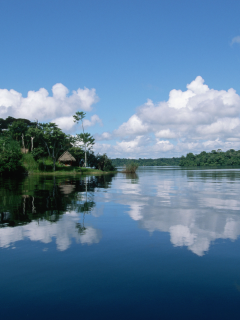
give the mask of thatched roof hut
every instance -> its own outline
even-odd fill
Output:
[[[70,162],[71,163],[76,161],[76,159],[67,151],[65,151],[58,159],[59,162],[68,163]]]

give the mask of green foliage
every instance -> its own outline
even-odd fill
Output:
[[[84,150],[85,156],[84,166],[87,167],[87,152],[89,152],[92,148],[95,143],[95,139],[89,134],[91,133],[85,133],[84,131],[83,120],[85,117],[86,113],[81,111],[81,112],[79,111],[75,113],[76,114],[72,117],[74,118],[74,122],[78,124],[81,121],[83,133],[79,134],[76,134],[75,138],[74,139],[75,146],[79,146],[79,144],[84,146]]]
[[[187,157],[182,156],[179,165],[182,166],[188,166],[192,167],[197,166],[236,166],[240,165],[240,150],[236,152],[233,148],[223,153],[221,149],[216,150],[212,150],[212,151],[208,153],[204,151],[199,154],[195,155],[193,153],[189,153],[185,156]]]
[[[19,121],[20,121],[26,124],[28,126],[26,127],[36,126],[36,122],[31,122],[30,120],[26,119],[19,118],[19,119],[14,118],[9,116],[5,119],[0,118],[0,132],[2,132],[4,130],[9,129],[9,128],[14,122]]]
[[[73,139],[75,146],[75,147],[79,147],[79,145],[83,145],[84,149],[84,153],[85,157],[84,166],[87,166],[87,154],[92,148],[95,143],[95,139],[92,137],[90,133],[83,133],[79,134],[76,134],[76,135]]]
[[[76,115],[73,115],[74,121],[75,123],[79,123],[79,121],[82,121],[85,117],[86,113],[81,111],[82,112],[79,111],[74,114]]]
[[[78,147],[72,147],[68,149],[68,150],[75,159],[76,159],[78,166],[82,166],[84,162],[84,150],[83,152],[82,148]]]
[[[0,134],[3,135],[8,136],[17,141],[19,141],[19,145],[23,146],[23,145],[27,148],[31,147],[30,146],[30,139],[28,139],[27,134],[30,127],[36,126],[36,123],[31,121],[27,119],[16,119],[12,117],[9,117],[4,120],[5,119],[0,118]]]
[[[95,140],[91,135],[90,133],[82,133],[80,134],[76,134],[76,138],[75,136],[74,141],[75,143],[79,143],[85,146],[88,151],[92,149],[93,145],[95,144]]]
[[[12,138],[17,140],[21,140],[23,134],[25,135],[28,129],[28,125],[22,120],[16,120],[8,127],[10,135],[12,136]]]
[[[39,171],[44,172],[52,172],[53,170],[53,160],[50,158],[42,158],[37,161],[38,165]],[[56,168],[54,169],[58,169],[59,166],[63,166],[61,165],[56,164]]]
[[[22,165],[22,154],[18,143],[10,138],[1,136],[0,139],[0,174],[3,175],[7,175],[20,174],[24,172],[24,169]]]
[[[134,162],[132,162],[127,164],[126,163],[125,169],[121,172],[128,173],[135,173],[138,167],[138,164]]]
[[[111,160],[108,158],[106,154],[100,155],[101,154],[97,154],[94,166],[98,169],[104,171],[115,171],[116,169],[114,165],[113,165]]]
[[[53,162],[53,169],[55,172],[55,167],[56,161],[62,151],[63,151],[71,145],[71,137],[62,132],[62,130],[54,123],[41,123],[35,128],[33,128],[29,129],[29,134],[32,136],[37,137],[37,139],[41,141],[42,145],[50,158],[52,158]]]
[[[34,148],[32,152],[31,153],[35,161],[36,159],[36,161],[42,158],[48,157],[47,156],[47,154],[46,149],[45,151],[43,147],[37,147],[39,148]]]
[[[88,161],[88,165],[92,168],[98,168],[97,163],[97,157],[94,153],[93,151],[88,151],[87,154]]]
[[[30,153],[26,153],[28,154],[23,154],[23,164],[27,171],[31,173],[31,172],[35,172],[39,170],[39,166],[37,162],[35,160],[32,154]]]
[[[180,158],[176,158],[172,157],[174,158],[167,158],[149,159],[140,159],[142,158],[136,159],[132,159],[120,158],[112,159],[112,162],[114,166],[118,167],[122,167],[132,162],[136,163],[139,166],[178,166],[180,161]]]
[[[62,152],[68,150],[77,161],[78,166],[87,166],[87,156],[89,156],[89,163],[91,167],[100,168],[105,171],[111,171],[116,170],[111,161],[106,155],[99,155],[95,156],[91,150],[95,142],[95,140],[90,133],[84,133],[83,120],[85,116],[85,112],[78,112],[73,116],[74,122],[78,123],[81,120],[83,133],[78,134],[74,137],[67,135],[54,123],[44,123],[32,122],[26,119],[16,119],[12,117],[8,117],[6,120],[0,118],[0,138],[11,141],[15,140],[14,144],[18,150],[19,155],[10,161],[6,149],[4,152],[4,161],[8,162],[9,167],[7,171],[14,171],[19,159],[23,157],[24,166],[28,172],[48,171],[57,170],[66,171],[79,170],[76,168],[67,168],[67,167],[57,163],[58,158]],[[20,152],[20,146],[25,147],[32,152],[23,156]],[[2,166],[1,170],[5,171],[4,167]]]
[[[112,171],[116,171],[116,167],[112,164],[111,158],[110,160],[106,154],[101,155],[99,154],[95,155],[92,151],[88,151],[87,154],[88,159],[88,163],[90,167],[93,167],[99,170],[107,172]]]

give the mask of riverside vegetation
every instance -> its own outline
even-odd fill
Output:
[[[51,172],[56,171],[59,173],[69,172],[70,173],[93,173],[105,171],[106,172],[115,171],[117,166],[126,166],[124,172],[135,172],[138,166],[180,166],[184,167],[207,166],[240,166],[240,152],[233,149],[224,152],[220,149],[209,152],[204,151],[199,154],[188,153],[187,155],[180,158],[138,159],[121,159],[119,158],[110,160],[106,154],[101,155],[99,154],[95,155],[92,149],[94,142],[94,138],[88,133],[85,134],[82,121],[85,116],[84,112],[78,112],[73,117],[75,122],[82,122],[83,133],[72,136],[66,134],[54,123],[44,123],[32,122],[26,119],[17,119],[10,117],[3,119],[0,118],[0,175],[11,175],[29,173]],[[58,158],[66,149],[70,152],[76,160],[75,166],[67,166],[57,163]],[[96,169],[88,169],[87,165],[90,167]]]
[[[185,156],[181,156],[179,165],[183,167],[209,166],[239,166],[240,164],[240,150],[236,151],[233,149],[227,150],[229,151],[224,152],[220,149],[217,150],[213,150],[210,152],[206,152],[204,151],[199,154],[194,155],[193,153],[188,153],[185,158]]]
[[[106,153],[102,155],[98,154],[96,156],[92,150],[94,143],[94,138],[88,133],[84,132],[75,136],[67,135],[54,123],[44,123],[32,122],[27,119],[16,119],[12,117],[4,119],[0,119],[0,175],[11,175],[27,173],[54,172],[52,171],[63,172],[74,172],[89,173],[98,171],[99,173],[103,171],[108,172],[116,170]],[[75,164],[71,166],[67,166],[57,163],[59,156],[67,149],[76,160]],[[85,115],[83,112],[77,112],[75,116],[81,122]],[[93,168],[95,169],[86,168],[87,166]]]
[[[125,166],[124,170],[121,172],[126,173],[135,173],[138,167],[138,164],[134,162],[129,162],[131,163],[127,163]]]

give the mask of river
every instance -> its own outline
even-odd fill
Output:
[[[20,179],[0,179],[0,299],[1,303],[0,314],[1,319],[106,319],[240,319],[240,311],[240,169],[185,169],[178,167],[140,167],[136,174],[122,174],[83,177],[79,176],[63,176],[59,177],[34,175]]]

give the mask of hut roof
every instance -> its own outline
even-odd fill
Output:
[[[76,161],[76,159],[67,151],[65,151],[58,159],[58,161]]]

